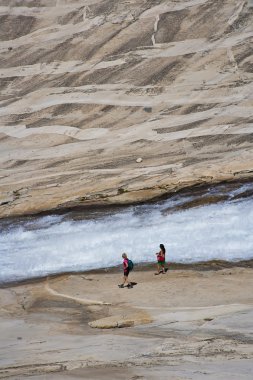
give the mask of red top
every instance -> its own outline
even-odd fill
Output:
[[[165,261],[165,255],[161,250],[157,255],[157,259],[160,263],[161,262]]]
[[[127,269],[128,265],[128,260],[129,259],[125,258],[124,257],[123,264],[124,269]]]

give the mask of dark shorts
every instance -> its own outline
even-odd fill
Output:
[[[165,260],[163,261],[158,261],[158,264],[161,265],[165,265]]]
[[[125,269],[124,270],[124,276],[126,276],[126,278],[129,274],[129,269],[127,268]]]

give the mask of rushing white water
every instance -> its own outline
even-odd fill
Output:
[[[183,199],[177,198],[150,205],[130,207],[119,211],[106,212],[98,217],[92,219],[86,215],[86,219],[74,220],[64,216],[49,216],[18,223],[3,227],[0,236],[0,282],[17,280],[67,271],[77,271],[95,268],[108,267],[120,264],[122,252],[127,252],[130,258],[135,262],[155,262],[155,254],[159,249],[159,244],[163,243],[168,251],[166,259],[170,262],[177,262],[186,263],[219,259],[230,261],[246,260],[253,258],[253,199],[227,201],[222,203],[168,213],[167,209],[180,203]]]

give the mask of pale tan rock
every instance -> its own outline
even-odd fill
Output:
[[[142,312],[142,313],[137,314],[139,313],[132,313],[134,314],[128,313],[128,315],[120,315],[112,316],[89,322],[89,326],[93,328],[107,329],[114,328],[119,328],[128,327],[150,323],[153,319],[147,314]]]
[[[192,185],[252,177],[253,145],[251,137],[253,129],[252,76],[252,56],[253,16],[249,6],[252,2],[233,0],[224,3],[217,0],[166,1],[160,0],[153,5],[148,1],[90,1],[84,6],[82,0],[68,1],[39,0],[31,6],[21,6],[19,1],[1,7],[1,60],[0,71],[1,93],[0,128],[0,217],[33,213],[52,209],[90,204],[133,203],[137,192],[139,202],[157,196],[158,183],[164,194]],[[142,158],[146,168],[136,165],[136,157]],[[127,189],[123,196],[117,196],[120,188]]]
[[[121,273],[87,274],[84,280],[83,275],[67,275],[55,277],[47,282],[43,280],[0,289],[0,319],[1,329],[0,352],[0,378],[31,379],[37,380],[86,378],[93,379],[131,378],[141,376],[146,379],[166,379],[169,373],[171,379],[195,378],[197,372],[200,379],[205,377],[208,370],[211,378],[217,378],[217,370],[221,380],[241,378],[251,380],[253,352],[252,347],[252,320],[253,314],[252,291],[253,281],[252,268],[242,268],[236,267],[217,271],[211,270],[199,271],[196,266],[188,270],[169,270],[165,276],[154,276],[152,271],[143,268],[133,274],[137,283],[132,290],[120,290],[117,285]],[[78,301],[86,298],[105,302],[112,305],[101,304],[89,305]],[[48,286],[54,291],[48,292]]]

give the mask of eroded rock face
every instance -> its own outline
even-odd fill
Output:
[[[31,1],[2,1],[0,5],[0,49],[1,53],[0,70],[1,92],[0,127],[0,216],[15,215],[90,203],[133,202],[154,197],[195,183],[220,181],[252,176],[253,118],[252,103],[252,62],[253,10],[249,2],[236,0],[126,1],[101,0],[93,1],[55,1],[51,0]],[[143,162],[135,163],[140,156]]]

